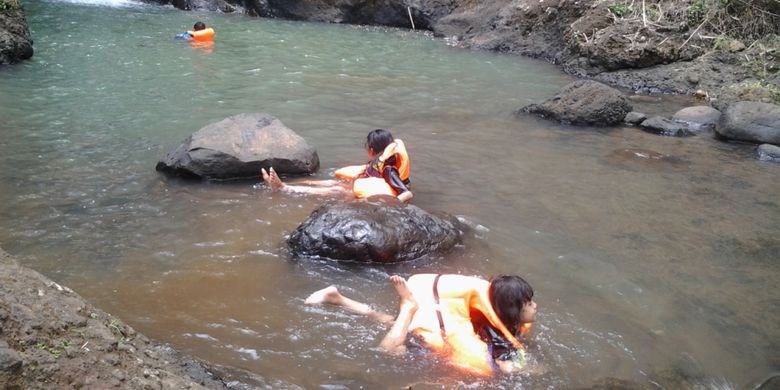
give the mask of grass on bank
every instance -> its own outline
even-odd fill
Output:
[[[616,21],[641,24],[657,30],[680,31],[690,38],[697,38],[697,46],[703,44],[711,50],[738,53],[740,62],[754,73],[759,81],[743,87],[750,90],[763,89],[772,96],[774,101],[780,104],[780,89],[775,85],[780,77],[780,0],[634,0],[626,1],[604,0],[607,10]]]
[[[0,0],[0,12],[4,13],[21,8],[21,5],[19,0]]]

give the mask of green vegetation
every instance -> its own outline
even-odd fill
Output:
[[[709,8],[705,2],[705,0],[694,0],[686,9],[686,13],[687,23],[689,27],[695,27],[704,21],[707,14]]]
[[[740,100],[764,102],[773,102],[776,104],[780,104],[780,89],[778,86],[759,81],[752,81],[750,82],[744,82],[726,87],[724,91],[735,96]]]
[[[738,60],[755,74],[753,75],[763,83],[776,77],[780,71],[780,0],[635,0],[627,1],[601,0],[603,5],[613,17],[616,23],[639,24],[650,30],[649,34],[659,36],[658,40],[673,42],[677,39],[678,51],[687,45],[706,50],[708,48],[738,54]],[[581,38],[576,32],[573,38],[579,42]]]
[[[120,320],[116,319],[112,319],[109,324],[108,327],[114,332],[123,333],[123,329],[124,325],[123,324]]]
[[[607,7],[610,12],[617,17],[621,18],[630,14],[633,10],[631,4],[622,3],[618,3]]]
[[[7,13],[10,11],[18,9],[21,7],[19,0],[0,0],[0,12],[8,14]]]
[[[57,345],[49,345],[44,343],[40,343],[36,344],[35,348],[40,350],[44,350],[52,354],[55,358],[59,358],[60,355],[72,348],[72,346],[69,341],[63,341]]]

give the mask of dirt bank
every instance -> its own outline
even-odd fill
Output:
[[[209,364],[178,353],[171,348],[137,333],[121,320],[94,307],[70,289],[60,285],[35,271],[22,266],[12,257],[0,248],[0,358],[0,389],[122,388],[131,389],[242,389],[268,387],[264,380],[250,373]]]

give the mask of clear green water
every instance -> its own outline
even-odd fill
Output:
[[[780,264],[780,187],[777,166],[752,160],[753,146],[721,143],[706,136],[683,139],[657,137],[631,128],[573,129],[511,114],[520,106],[546,98],[571,79],[544,62],[455,49],[422,33],[380,28],[285,22],[135,5],[26,1],[36,52],[33,60],[0,70],[0,183],[0,245],[32,267],[65,284],[144,333],[206,360],[252,371],[277,387],[382,388],[427,381],[451,386],[475,383],[419,355],[393,359],[374,350],[384,331],[371,322],[328,308],[303,307],[303,299],[313,291],[334,283],[349,295],[392,312],[397,302],[385,279],[391,273],[444,272],[484,275],[518,273],[534,285],[541,314],[528,345],[540,373],[478,383],[486,387],[577,387],[609,375],[645,383],[659,372],[693,366],[704,383],[725,381],[744,388],[780,368]],[[318,148],[324,179],[336,166],[363,161],[362,140],[368,130],[384,126],[406,141],[413,159],[415,204],[426,209],[448,211],[481,225],[476,236],[448,256],[385,268],[290,261],[284,249],[284,239],[323,199],[269,193],[251,183],[209,184],[166,179],[153,170],[158,158],[203,125],[243,112],[270,112]],[[171,40],[199,18],[216,27],[218,40],[210,51]],[[670,113],[687,101],[650,99],[636,104],[641,111]],[[645,149],[671,156],[668,161],[647,160],[624,149]]]

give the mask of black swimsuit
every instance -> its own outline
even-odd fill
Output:
[[[409,179],[403,180],[400,178],[400,174],[395,166],[396,162],[396,157],[392,156],[383,163],[379,162],[377,158],[368,162],[365,172],[365,177],[372,177],[383,178],[397,194],[401,194],[410,191],[408,187],[410,183]]]

